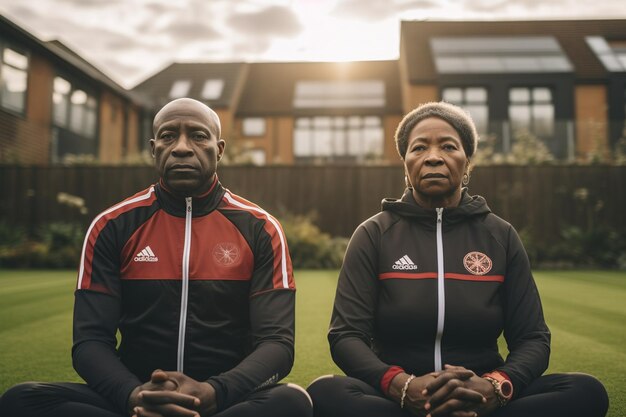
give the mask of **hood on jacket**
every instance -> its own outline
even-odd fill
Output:
[[[386,198],[382,200],[382,211],[390,211],[402,216],[424,221],[432,221],[437,216],[436,209],[425,208],[418,205],[413,197],[411,188],[407,188],[400,199],[390,198]],[[443,222],[449,224],[463,221],[470,217],[487,214],[491,212],[485,200],[482,196],[469,196],[467,188],[463,188],[460,204],[456,207],[450,207],[444,208],[443,217]]]

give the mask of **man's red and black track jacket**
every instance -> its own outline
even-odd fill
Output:
[[[383,211],[359,226],[351,239],[340,274],[329,335],[333,359],[346,374],[360,379],[384,390],[386,377],[399,368],[419,376],[440,369],[446,364],[464,366],[479,375],[496,370],[505,373],[512,381],[516,394],[547,369],[550,349],[550,334],[544,320],[540,298],[532,276],[527,255],[517,234],[511,225],[492,213],[482,197],[463,194],[459,207],[426,210],[416,204],[409,189],[401,200],[383,200]],[[503,330],[510,352],[505,362],[498,351],[497,339]]]
[[[134,388],[149,380],[153,369],[180,371],[197,380],[208,382],[216,388],[218,409],[223,409],[240,400],[258,387],[277,382],[289,373],[294,359],[294,316],[295,288],[291,263],[285,238],[279,223],[265,211],[223,188],[216,178],[210,191],[204,197],[177,199],[158,183],[103,212],[92,222],[85,239],[75,295],[73,361],[76,370],[92,388],[125,411],[129,395]],[[119,328],[121,343],[116,348],[116,333]]]

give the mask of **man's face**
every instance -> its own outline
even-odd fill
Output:
[[[157,171],[169,190],[182,197],[198,196],[208,191],[213,181],[219,159],[221,159],[224,149],[224,141],[219,138],[219,121],[214,113],[200,102],[188,99],[180,99],[166,105],[156,116],[154,122],[154,132],[155,136],[150,142]]]

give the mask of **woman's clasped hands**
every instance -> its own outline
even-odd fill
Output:
[[[414,377],[408,384],[405,390],[404,401],[402,402],[402,392],[409,375],[402,373],[394,378],[389,390],[389,396],[399,403],[403,402],[403,407],[415,415],[422,417],[474,417],[487,415],[493,412],[499,405],[492,384],[488,381],[478,376],[472,371],[460,366],[445,365],[442,371],[434,372],[418,377]]]

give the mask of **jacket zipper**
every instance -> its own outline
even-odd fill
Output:
[[[434,366],[436,372],[442,370],[442,361],[441,342],[444,330],[445,308],[444,268],[442,229],[442,222],[443,208],[436,208],[437,216],[436,237],[437,247],[437,259],[438,271],[437,275],[438,289],[438,313],[437,330],[434,349]]]
[[[182,263],[182,279],[181,304],[178,344],[177,367],[177,371],[183,373],[186,326],[188,298],[189,276],[189,264],[191,241],[192,209],[192,198],[190,197],[185,198],[186,204],[185,229],[184,245]]]

